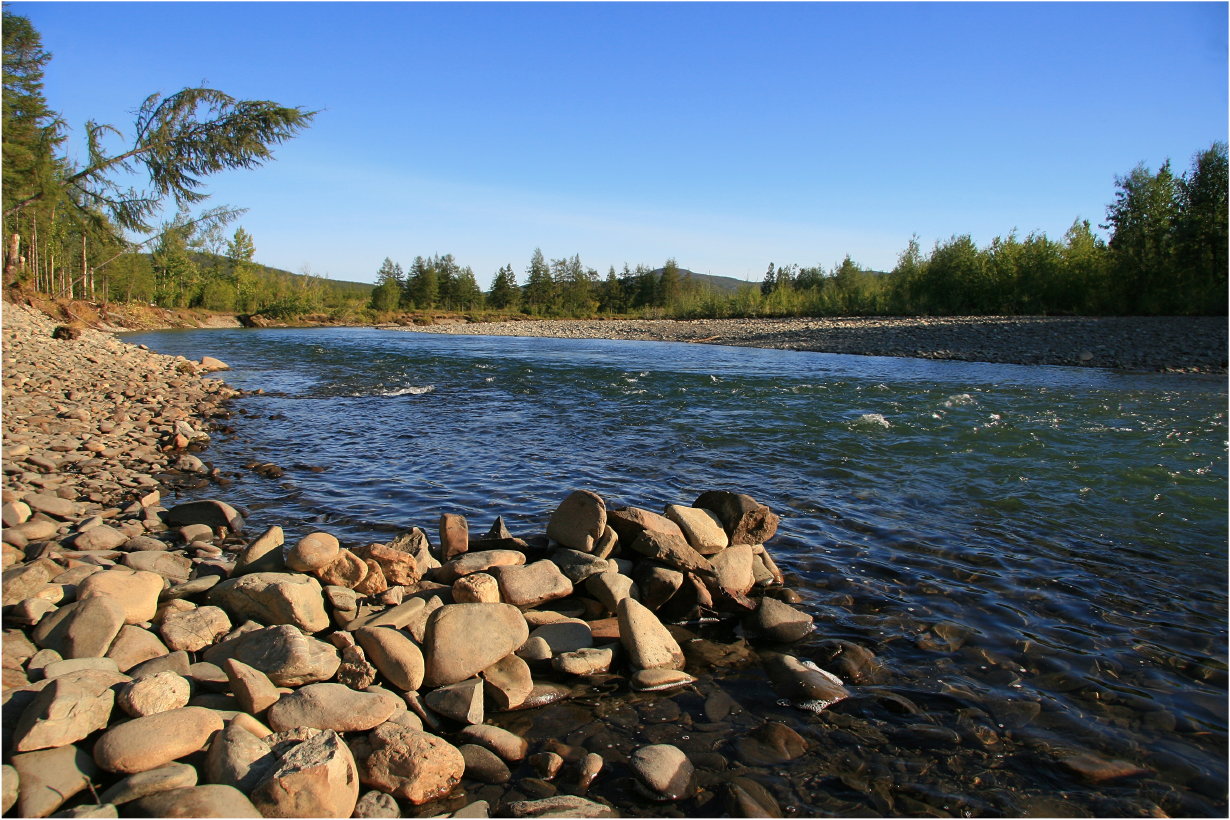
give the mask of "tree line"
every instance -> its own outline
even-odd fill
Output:
[[[681,269],[673,258],[655,270],[646,266],[610,268],[604,279],[577,256],[549,260],[536,248],[520,285],[511,263],[498,269],[486,294],[478,288],[471,268],[459,266],[452,255],[415,258],[408,272],[386,257],[369,306],[378,313],[413,310],[490,311],[548,317],[577,317],[607,314],[687,318],[865,315],[1221,315],[1227,312],[1227,215],[1228,167],[1226,142],[1217,142],[1196,154],[1186,172],[1176,175],[1167,160],[1156,173],[1141,165],[1115,180],[1116,190],[1102,227],[1111,233],[1107,242],[1095,233],[1089,220],[1077,219],[1059,241],[1037,231],[1020,238],[1014,230],[980,248],[968,234],[954,235],[924,253],[916,236],[909,241],[891,272],[869,270],[848,257],[831,267],[770,264],[761,283],[732,290],[717,288]]]

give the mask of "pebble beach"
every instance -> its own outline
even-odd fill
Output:
[[[779,516],[755,498],[756,487],[712,491],[659,508],[609,507],[603,497],[578,487],[528,532],[444,512],[377,543],[345,539],[297,520],[259,523],[208,459],[211,438],[226,434],[238,390],[226,385],[224,362],[156,354],[99,330],[64,330],[37,310],[5,304],[3,319],[3,811],[24,817],[331,816],[339,817],[764,816],[857,812],[866,800],[890,813],[925,814],[952,803],[986,812],[960,780],[939,779],[939,792],[903,794],[852,750],[873,747],[892,758],[892,741],[937,751],[974,743],[978,760],[1016,746],[1012,731],[1038,718],[1036,704],[1009,698],[988,706],[1000,723],[976,722],[968,738],[924,721],[928,710],[947,707],[921,692],[885,692],[886,664],[861,642],[823,635],[772,555]],[[1225,373],[1225,321],[1191,320],[1185,337],[1167,320],[858,320],[520,322],[425,325],[426,331],[673,341],[797,349],[849,345],[840,352],[1211,373]],[[1081,746],[1047,751],[1048,766],[1092,790],[1151,774],[1085,739]],[[802,728],[796,714],[827,715],[824,735]],[[1026,805],[1053,813],[1068,806],[1033,794]],[[941,623],[933,640],[958,641]],[[1219,791],[1196,780],[1201,795]]]
[[[780,696],[823,709],[850,696],[842,677],[790,655],[787,647],[813,630],[765,545],[777,530],[778,516],[749,496],[718,490],[656,512],[632,507],[608,510],[602,497],[580,489],[565,497],[539,533],[511,534],[499,518],[483,535],[456,514],[407,530],[387,543],[344,544],[324,530],[289,539],[280,525],[253,532],[238,501],[223,495],[177,501],[171,488],[218,478],[201,456],[235,391],[207,373],[227,368],[222,361],[161,356],[93,330],[66,331],[33,310],[6,305],[4,317],[3,662],[3,810],[27,817],[183,817],[616,816],[680,804],[702,814],[781,815],[774,797],[753,776],[731,781],[709,767],[725,759],[644,736],[636,744],[594,751],[553,738],[531,741],[501,725],[526,726],[501,716],[579,698],[629,693],[651,699],[696,685],[708,668],[756,664]],[[697,740],[733,744],[749,766],[764,767],[805,754],[808,742],[783,723],[756,718],[716,690],[703,703],[712,724]],[[720,645],[674,625],[713,614],[738,620],[759,651],[742,638]],[[875,659],[852,646],[833,651],[834,666],[855,680]]]

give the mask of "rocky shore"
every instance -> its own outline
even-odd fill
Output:
[[[845,641],[828,641],[827,670],[791,655],[788,645],[812,632],[812,622],[764,546],[776,532],[778,516],[748,496],[719,490],[662,510],[611,509],[595,494],[580,489],[563,499],[540,533],[512,535],[499,519],[481,536],[460,516],[444,514],[428,528],[410,527],[386,543],[344,544],[323,530],[288,539],[281,525],[252,532],[239,505],[216,498],[175,502],[167,489],[187,477],[204,483],[212,476],[201,449],[236,391],[204,374],[222,363],[158,356],[92,330],[58,334],[52,321],[35,312],[7,305],[4,316],[3,665],[3,811],[26,817],[191,817],[606,816],[687,812],[694,815],[782,816],[771,788],[772,767],[806,755],[810,743],[786,724],[750,712],[704,677],[715,669],[748,668],[785,701],[818,711],[844,699],[876,666],[869,652]],[[571,702],[612,721],[564,736],[539,725],[544,709]],[[739,624],[741,636],[712,641],[678,624],[704,619]],[[672,697],[685,690],[697,698],[697,717],[681,713]]]
[[[860,317],[840,318],[681,320],[536,320],[493,322],[454,322],[397,327],[405,331],[513,336],[673,341],[848,354],[939,359],[1032,365],[1037,364],[1096,367],[1155,372],[1227,373],[1227,319],[1223,317]]]

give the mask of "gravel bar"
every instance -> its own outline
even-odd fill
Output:
[[[477,335],[687,342],[848,354],[1005,363],[1100,367],[1134,371],[1226,374],[1227,370],[1227,321],[1225,317],[848,317],[844,318],[675,320],[663,319],[567,320],[532,320],[489,322],[444,322],[395,328],[404,331]]]

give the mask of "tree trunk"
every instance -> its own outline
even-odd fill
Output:
[[[20,265],[19,253],[20,251],[20,235],[14,232],[10,237],[4,263],[4,279],[6,283],[12,282],[16,275],[17,270]]]
[[[87,254],[87,240],[85,234],[82,234],[81,253],[82,281],[82,291],[83,297],[87,295],[91,301],[94,297],[94,291],[92,279],[88,265]]]

